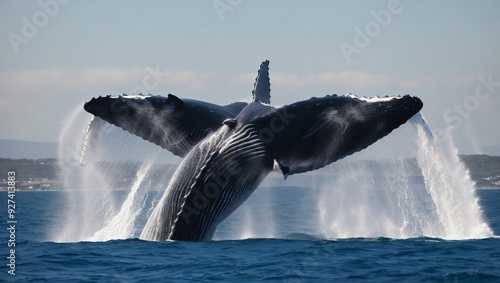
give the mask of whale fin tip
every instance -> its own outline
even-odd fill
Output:
[[[279,160],[274,159],[274,163],[273,167],[275,171],[282,173],[285,180],[286,180],[289,175],[290,169],[288,166],[284,165],[278,161]]]

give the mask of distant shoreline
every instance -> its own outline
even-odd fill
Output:
[[[11,171],[16,171],[17,191],[63,191],[58,170],[58,160],[54,158],[34,159],[22,159],[0,158],[0,191],[7,191],[7,173]],[[500,188],[500,156],[478,155],[460,155],[460,158],[468,170],[472,180],[474,181],[478,189],[496,189]],[[119,190],[131,183],[142,163],[138,161],[124,162],[123,161],[118,163],[102,162],[102,166],[123,166],[122,170],[118,170],[121,174],[115,177],[114,187],[113,190]],[[391,174],[391,172],[384,171],[384,163],[391,162],[390,160],[375,161],[370,160],[360,168],[369,168],[381,174]],[[173,172],[177,165],[171,164],[158,164],[153,166],[154,176],[162,176],[167,172]],[[407,159],[408,167],[413,174],[421,174],[416,159]],[[159,180],[152,180],[154,188],[166,186]],[[355,168],[360,165],[358,161],[353,161],[351,165]],[[339,168],[338,174],[342,174],[342,168]],[[329,166],[335,166],[335,163]]]
[[[16,190],[16,193],[20,192],[21,193],[36,193],[41,192],[39,193],[48,192],[74,192],[73,190],[55,189],[53,190]],[[500,190],[500,187],[476,187],[476,190],[485,190],[483,191],[492,190]],[[112,191],[119,192],[127,192],[130,190],[126,189],[116,189]],[[161,192],[163,191],[156,188],[151,188],[150,191],[157,191]],[[7,189],[1,188],[0,193],[7,193]],[[286,187],[288,188],[290,186],[276,186],[279,187]],[[310,188],[302,188],[306,190]],[[85,191],[83,190],[77,190],[83,192]]]

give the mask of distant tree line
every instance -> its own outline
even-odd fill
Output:
[[[39,179],[46,179],[53,180],[57,179],[57,159],[16,159],[0,158],[0,176],[0,180],[7,178],[7,172],[11,171],[15,171],[16,175],[16,180],[21,181],[25,181]]]
[[[5,177],[0,176],[0,180],[6,179],[8,171],[16,171],[16,180],[23,181],[46,179],[51,180],[57,180],[58,169],[57,164],[57,159],[16,159],[0,158],[0,173]],[[500,187],[500,156],[476,155],[462,155],[460,157],[469,171],[472,179],[475,181],[478,187]],[[134,178],[137,171],[140,167],[140,162],[133,162],[131,163],[121,163],[117,168],[115,163],[114,167],[119,173],[116,180],[119,186],[120,181],[128,182],[130,178]],[[159,165],[154,167],[153,179],[161,180],[163,175],[168,171],[176,169],[170,165]],[[418,167],[416,160],[408,160],[408,166],[417,173]],[[379,161],[371,161],[363,165],[369,167],[380,168]],[[103,171],[113,167],[111,163],[107,162],[103,162],[100,166]],[[353,164],[354,169],[357,164]]]

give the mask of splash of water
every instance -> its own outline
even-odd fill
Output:
[[[171,174],[171,170],[163,171],[164,176],[158,178],[158,168],[155,168],[155,161],[162,156],[161,149],[116,127],[106,123],[100,118],[92,118],[89,122],[89,115],[79,108],[71,114],[61,133],[59,144],[59,170],[68,205],[64,215],[65,219],[54,233],[51,239],[58,242],[91,241],[99,241],[137,237],[144,224],[142,219],[146,217],[157,200],[151,197],[151,187],[156,185],[161,186]],[[151,200],[146,204],[147,198]],[[176,162],[174,157],[171,161]]]
[[[126,199],[123,203],[119,211],[104,228],[98,231],[91,237],[87,240],[92,241],[103,241],[113,239],[125,239],[134,237],[135,234],[136,220],[140,214],[144,207],[149,187],[148,184],[143,183],[153,163],[154,159],[151,159],[143,164],[137,173],[136,179],[132,186],[130,191]]]
[[[475,184],[471,179],[468,171],[458,157],[458,152],[448,134],[443,142],[445,146],[441,147],[439,143],[429,134],[430,130],[427,123],[422,118],[421,122],[416,124],[419,140],[419,150],[417,159],[422,169],[422,173],[425,179],[425,184],[434,201],[436,208],[436,212],[443,227],[443,231],[435,236],[443,238],[452,239],[475,238],[482,238],[494,236],[492,231],[483,218],[483,214],[480,207],[478,198],[475,192]]]
[[[103,177],[100,169],[96,166],[87,166],[83,171],[80,164],[79,149],[83,148],[83,144],[85,133],[80,130],[83,129],[88,116],[78,109],[74,111],[66,123],[59,140],[59,169],[64,189],[68,192],[66,195],[67,201],[70,205],[65,213],[66,217],[61,230],[56,232],[54,236],[54,241],[80,241],[90,236],[92,230],[101,225],[99,219],[104,219],[114,210],[114,204],[110,202],[110,191],[103,188],[110,187],[110,181]],[[99,147],[95,149],[97,156],[99,153]],[[82,188],[88,188],[84,192]],[[87,205],[90,203],[94,205]]]
[[[407,238],[416,237],[433,237],[447,239],[462,239],[491,237],[493,233],[485,221],[479,205],[474,186],[449,137],[442,144],[435,141],[429,126],[419,114],[410,121],[415,127],[404,125],[365,151],[379,154],[378,158],[367,160],[361,155],[343,161],[329,168],[330,180],[319,201],[319,230],[326,238],[372,237]],[[404,144],[415,147],[416,161],[397,154],[400,150],[394,150]],[[411,145],[408,140],[415,135],[416,145]]]

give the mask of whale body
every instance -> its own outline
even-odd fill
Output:
[[[395,97],[373,98],[362,98],[349,95],[329,95],[297,102],[280,107],[270,105],[269,61],[265,61],[260,65],[253,92],[253,99],[251,103],[238,102],[223,106],[195,100],[183,99],[171,94],[166,97],[149,95],[106,97],[94,98],[84,105],[85,110],[106,121],[158,145],[184,158],[174,174],[162,198],[148,220],[140,238],[151,240],[171,240],[202,241],[211,239],[219,223],[237,209],[255,190],[266,176],[272,171],[280,172],[284,177],[321,168],[367,147],[388,134],[419,112],[423,105],[419,98],[407,95]]]

